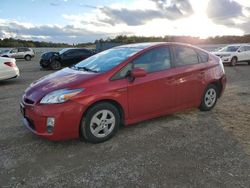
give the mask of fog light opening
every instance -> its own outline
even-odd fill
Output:
[[[47,132],[50,133],[52,133],[54,130],[55,120],[56,119],[52,117],[48,117],[47,120],[47,125],[46,123],[47,128]]]

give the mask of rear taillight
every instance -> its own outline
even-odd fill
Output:
[[[5,62],[4,64],[10,67],[16,67],[16,64],[13,62]]]

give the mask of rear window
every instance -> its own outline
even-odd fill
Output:
[[[30,51],[30,49],[28,48],[18,48],[18,52],[23,52]]]
[[[191,48],[183,46],[176,46],[175,49],[175,58],[176,62],[175,62],[177,67],[182,66],[190,65],[193,64],[197,64],[199,63],[198,56],[195,50]]]
[[[199,61],[201,63],[205,63],[209,61],[209,55],[207,53],[200,50],[197,50]]]

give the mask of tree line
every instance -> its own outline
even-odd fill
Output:
[[[241,43],[250,43],[250,34],[242,36],[221,36],[211,37],[204,39],[198,38],[200,37],[182,36],[171,36],[157,37],[153,37],[133,36],[119,35],[114,38],[109,38],[96,40],[94,43],[89,42],[87,43],[70,44],[64,43],[58,43],[39,41],[25,40],[9,38],[1,39],[0,42],[0,47],[85,47],[92,46],[98,43],[117,43],[126,44],[130,43],[151,42],[180,42],[194,44],[220,44]]]
[[[249,35],[239,36],[221,36],[211,37],[204,39],[198,38],[200,37],[182,36],[175,36],[155,37],[150,37],[136,36],[132,36],[120,35],[112,39],[111,38],[96,40],[95,43],[108,43],[106,42],[117,43],[127,44],[131,43],[148,42],[179,42],[193,44],[222,44],[241,43],[250,43],[250,33]]]
[[[34,47],[32,48],[37,47],[69,47],[72,46],[66,43],[61,43],[45,42],[35,41],[29,40],[25,40],[9,38],[5,38],[5,39],[0,40],[0,47]]]

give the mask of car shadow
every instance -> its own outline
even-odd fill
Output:
[[[0,82],[0,86],[8,85],[12,85],[21,83],[22,81],[20,79],[16,78],[10,78],[12,79],[2,80]]]

